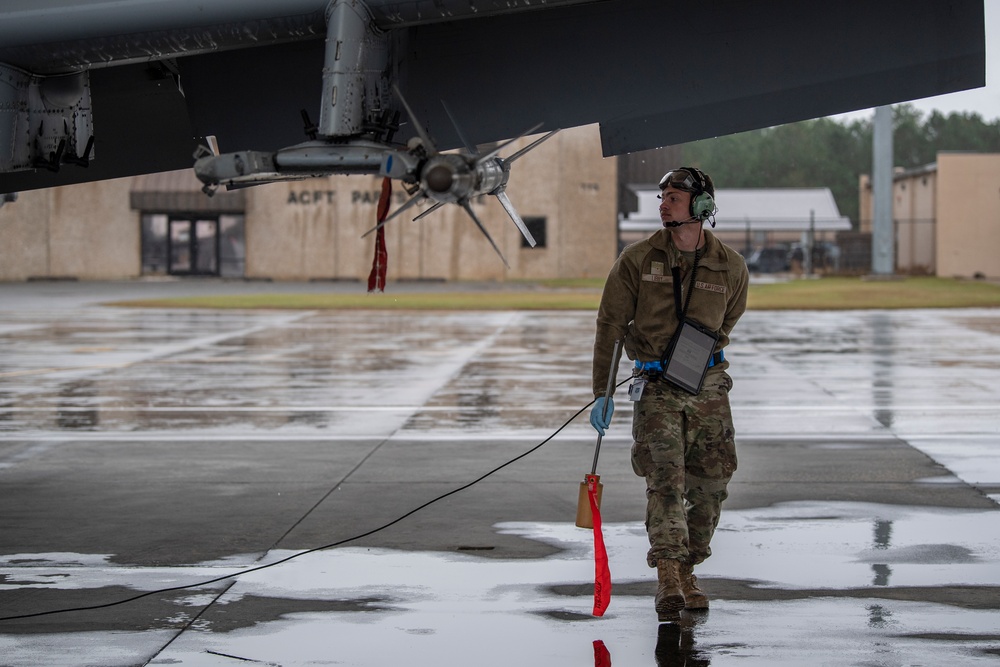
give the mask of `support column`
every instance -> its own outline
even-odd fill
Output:
[[[873,156],[872,179],[873,202],[872,243],[872,273],[876,276],[893,276],[895,267],[894,230],[892,205],[893,189],[893,131],[892,110],[890,106],[876,107],[873,128]]]

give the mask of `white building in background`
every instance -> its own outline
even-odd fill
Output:
[[[812,233],[814,241],[834,242],[836,233],[852,229],[850,219],[841,215],[829,188],[775,188],[771,189],[717,189],[715,198],[718,209],[714,231],[728,245],[745,253],[754,249],[783,244],[806,243],[805,235]],[[638,198],[638,211],[619,218],[620,241],[630,243],[648,236],[661,227],[658,210],[657,185],[636,185],[631,187]]]
[[[815,270],[840,270],[840,251],[836,244],[836,234],[852,229],[850,219],[841,215],[829,188],[774,188],[770,189],[717,189],[715,195],[718,211],[714,217],[714,232],[727,244],[744,254],[752,271],[783,271],[788,269],[809,272]],[[619,242],[621,247],[647,237],[661,227],[658,210],[657,185],[629,185],[637,200],[637,211],[619,217]],[[813,248],[813,253],[795,249]]]

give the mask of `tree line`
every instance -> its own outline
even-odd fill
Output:
[[[859,176],[871,172],[872,156],[872,120],[836,121],[826,117],[683,144],[681,148],[682,164],[691,164],[709,173],[723,188],[829,187],[842,215],[849,217],[856,229],[859,217]],[[910,169],[935,162],[939,151],[1000,152],[1000,118],[988,123],[977,113],[951,113],[946,116],[936,111],[927,116],[908,103],[893,107],[893,149],[895,166]]]

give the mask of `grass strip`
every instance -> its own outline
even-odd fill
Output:
[[[927,277],[914,277],[902,279],[865,279],[853,277],[832,277],[830,278],[795,280],[779,283],[752,285],[748,299],[749,307],[756,310],[819,310],[996,307],[1000,306],[1000,285],[986,282]]]
[[[603,280],[520,282],[518,288],[506,290],[500,285],[473,292],[428,291],[424,292],[394,292],[390,283],[388,292],[375,294],[334,292],[311,294],[300,293],[292,294],[270,293],[186,297],[116,302],[116,306],[155,308],[341,310],[596,310],[599,304]],[[865,280],[852,276],[751,284],[748,300],[750,310],[817,310],[1000,307],[1000,285],[988,282],[922,277],[893,280]],[[523,289],[527,283],[533,289]]]
[[[329,309],[348,310],[368,309],[373,310],[596,310],[600,299],[600,292],[564,292],[556,291],[522,292],[489,291],[475,292],[410,292],[392,293],[390,284],[388,293],[368,293],[282,294],[275,293],[220,296],[203,296],[117,302],[116,306],[155,308],[261,309],[325,310]]]

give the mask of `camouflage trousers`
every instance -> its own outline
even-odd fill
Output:
[[[650,567],[655,567],[658,559],[674,559],[696,564],[711,556],[710,543],[719,520],[722,502],[728,497],[727,486],[737,466],[733,424],[728,394],[733,382],[726,372],[709,373],[700,394],[694,396],[661,381],[648,383],[640,400],[633,405],[633,429],[632,466],[637,475],[645,477],[647,485],[646,529],[651,547],[646,557]]]

